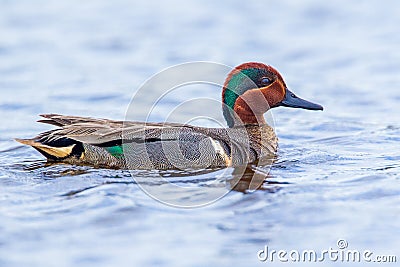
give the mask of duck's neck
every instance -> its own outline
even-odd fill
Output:
[[[240,123],[245,125],[249,124],[256,125],[262,126],[260,125],[265,125],[266,123],[265,119],[263,115],[264,112],[256,112],[259,111],[255,108],[251,108],[242,98],[238,98],[234,106],[234,112],[240,121]]]
[[[254,126],[255,125],[261,126],[267,124],[263,115],[264,114],[255,114],[250,110],[247,109],[240,106],[236,106],[232,112],[232,110],[228,110],[227,108],[223,110],[224,116],[227,122],[229,128],[230,127],[231,128],[237,126],[250,125]]]

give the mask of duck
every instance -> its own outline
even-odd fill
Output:
[[[234,67],[228,74],[222,87],[222,112],[228,127],[214,128],[203,127],[177,123],[160,123],[116,120],[54,114],[43,114],[38,122],[52,125],[58,128],[41,133],[35,137],[27,139],[14,139],[22,144],[30,146],[37,150],[50,162],[59,162],[78,165],[88,165],[96,167],[120,169],[138,169],[154,170],[222,168],[240,166],[273,158],[276,154],[278,147],[278,139],[272,127],[265,122],[264,113],[279,106],[312,110],[324,110],[321,105],[302,99],[289,90],[281,74],[272,66],[257,62],[247,62]]]

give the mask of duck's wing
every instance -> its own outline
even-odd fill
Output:
[[[72,116],[63,115],[57,114],[41,114],[40,116],[44,118],[45,119],[42,119],[38,120],[38,122],[50,124],[55,126],[62,127],[75,124],[88,123],[94,123],[98,124],[101,123],[108,124],[113,123],[117,123],[117,121],[114,121],[106,119],[101,119],[88,117]]]
[[[85,143],[96,145],[115,143],[121,143],[124,141],[131,141],[144,142],[148,139],[152,139],[156,138],[161,139],[171,139],[171,136],[175,135],[179,132],[185,131],[196,132],[196,128],[190,125],[175,123],[153,123],[130,121],[120,121],[105,119],[100,119],[88,117],[69,116],[54,114],[43,114],[44,119],[37,121],[61,127],[58,129],[43,133],[37,137],[46,138],[49,140],[53,139],[57,139],[61,137],[66,137]]]
[[[135,161],[138,161],[145,156],[149,156],[161,166],[166,166],[169,155],[180,153],[186,158],[199,158],[197,161],[201,162],[200,154],[215,155],[221,160],[229,164],[229,157],[230,151],[228,141],[224,142],[227,136],[224,132],[224,129],[210,129],[183,124],[171,123],[153,123],[117,121],[105,119],[100,119],[52,114],[42,115],[45,119],[39,121],[60,127],[40,134],[36,137],[31,139],[18,139],[17,141],[32,146],[47,157],[54,159],[62,159],[74,156],[79,158],[90,145],[107,152],[112,156],[118,158],[124,157],[127,149],[131,149]],[[147,152],[141,152],[145,146]]]

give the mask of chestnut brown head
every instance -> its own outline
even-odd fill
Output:
[[[228,75],[225,81],[222,94],[223,110],[224,115],[229,127],[233,127],[235,123],[235,118],[239,118],[244,124],[264,123],[263,114],[271,108],[282,106],[307,109],[312,110],[323,110],[322,106],[302,99],[298,97],[288,89],[282,77],[278,71],[272,67],[263,63],[249,62],[240,65],[234,68]]]

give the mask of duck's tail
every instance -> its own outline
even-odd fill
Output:
[[[63,138],[62,142],[57,142],[57,140],[47,143],[42,141],[38,138],[26,139],[20,139],[16,138],[15,140],[20,143],[31,146],[47,158],[47,159],[57,161],[63,160],[72,156],[80,157],[84,151],[82,143],[68,138]]]
[[[30,139],[23,139],[15,138],[16,141],[25,145],[28,145],[33,147],[48,159],[50,160],[59,161],[69,158],[73,156],[78,158],[82,157],[84,152],[84,148],[83,143],[78,140],[75,140],[66,136],[66,135],[61,132],[64,126],[70,125],[74,123],[82,122],[83,118],[74,116],[64,116],[56,114],[42,114],[44,115],[39,115],[45,119],[38,120],[40,122],[50,124],[61,128],[59,128],[42,133],[35,137]]]

